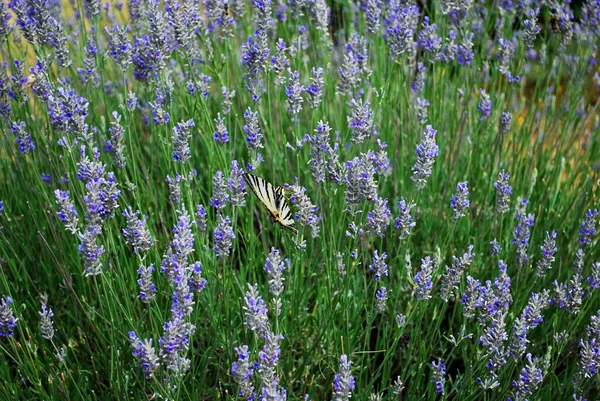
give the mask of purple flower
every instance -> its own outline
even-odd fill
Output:
[[[456,191],[456,195],[452,195],[450,204],[453,210],[455,219],[459,219],[466,215],[465,210],[471,205],[468,198],[469,192],[467,184],[467,181],[457,183]]]
[[[191,323],[185,321],[178,317],[174,317],[163,325],[163,335],[159,340],[160,350],[159,355],[167,369],[172,371],[176,376],[181,376],[190,368],[191,364],[190,360],[184,356],[189,348],[191,338],[195,331],[195,326]]]
[[[600,289],[600,262],[593,262],[591,268],[591,276],[588,277],[587,281],[591,288],[596,289]]]
[[[230,201],[233,206],[244,206],[245,202],[246,186],[243,177],[243,169],[239,168],[237,160],[233,160],[232,163],[231,174],[227,181],[227,189],[231,192]]]
[[[360,69],[356,60],[356,59],[351,51],[343,56],[343,60],[342,65],[338,68],[339,78],[336,90],[336,94],[346,95],[348,96],[352,94],[357,85],[360,81]]]
[[[175,284],[176,276],[180,274],[178,270],[184,269],[188,264],[188,258],[194,250],[194,238],[191,229],[193,223],[186,209],[176,210],[179,215],[177,223],[173,228],[174,238],[161,263],[161,272],[165,274],[170,283]]]
[[[512,125],[512,115],[511,113],[507,111],[503,111],[501,114],[501,118],[500,122],[499,131],[500,135],[504,137],[505,136],[509,133]]]
[[[596,228],[596,218],[598,215],[598,210],[596,209],[592,210],[588,209],[579,229],[579,243],[582,245],[590,245],[592,241],[591,237],[595,235],[597,231]]]
[[[446,271],[441,279],[441,297],[444,301],[448,300],[452,292],[460,281],[463,273],[468,266],[470,266],[475,255],[472,253],[473,245],[469,245],[466,252],[459,258],[453,255],[453,262],[451,267],[446,266]]]
[[[430,61],[434,62],[440,59],[440,55],[442,48],[442,39],[437,33],[437,26],[435,23],[430,25],[429,23],[430,21],[428,15],[423,18],[422,30],[419,33],[417,43],[418,47],[420,48],[427,54]]]
[[[490,252],[493,255],[497,255],[501,253],[502,251],[502,249],[498,241],[494,238],[494,240],[490,242],[491,249]]]
[[[492,376],[495,376],[499,369],[507,363],[506,358],[507,354],[505,346],[505,341],[508,340],[508,335],[506,331],[506,321],[505,321],[507,312],[503,311],[496,314],[489,324],[485,326],[482,334],[479,339],[479,342],[485,350],[490,359],[488,361],[486,365],[488,369],[492,372]]]
[[[416,111],[417,119],[418,120],[420,124],[425,125],[427,121],[428,117],[428,107],[430,106],[430,102],[426,99],[419,97],[417,97],[414,103],[415,111]]]
[[[141,219],[139,217],[141,213],[139,210],[134,212],[130,205],[123,213],[126,218],[127,227],[122,230],[122,231],[127,243],[134,248],[134,253],[138,254],[142,254],[148,251],[153,244],[153,239],[146,225],[147,218],[144,214]]]
[[[13,122],[11,129],[15,136],[16,142],[19,147],[20,154],[29,154],[35,149],[35,145],[29,133],[25,131],[26,125],[22,120],[17,122]]]
[[[499,175],[498,180],[494,183],[494,187],[496,191],[495,211],[499,214],[503,214],[509,211],[510,196],[512,193],[512,187],[507,183],[510,177],[508,173],[503,170]]]
[[[283,334],[276,335],[268,330],[264,335],[265,341],[263,348],[259,353],[258,364],[257,368],[259,376],[262,382],[262,399],[267,400],[277,400],[286,401],[286,389],[279,387],[279,378],[277,377],[276,368],[278,359],[281,351],[280,349],[279,342],[284,339]]]
[[[231,110],[232,103],[231,99],[235,97],[235,90],[229,91],[227,89],[224,85],[221,89],[222,97],[223,95],[222,108],[223,114],[226,115],[230,114]]]
[[[311,158],[309,162],[311,171],[313,178],[316,183],[321,183],[325,182],[326,175],[325,174],[325,155],[328,151],[330,147],[329,142],[329,134],[331,129],[327,123],[325,123],[321,120],[314,131],[315,133],[311,136],[306,135],[305,141],[309,143],[311,151]]]
[[[173,206],[178,207],[181,202],[181,189],[179,185],[181,180],[181,176],[176,173],[174,178],[171,178],[168,174],[165,181],[168,183],[169,201]]]
[[[385,312],[385,308],[388,297],[387,291],[386,287],[381,286],[383,287],[380,287],[376,294],[375,311],[376,313],[381,314]]]
[[[62,191],[58,189],[55,192],[56,202],[59,208],[57,215],[60,221],[64,223],[67,230],[74,234],[78,232],[78,222],[77,211],[71,199],[68,191]]]
[[[291,193],[290,200],[292,203],[297,205],[297,212],[294,216],[294,219],[299,222],[303,226],[311,226],[311,237],[314,238],[318,237],[320,232],[320,223],[323,217],[318,213],[319,207],[311,203],[311,199],[306,194],[306,188],[302,187],[298,184],[298,178],[296,178],[296,184],[291,186],[285,186],[291,189]]]
[[[285,41],[283,39],[279,38],[275,46],[275,54],[271,58],[271,62],[270,66],[275,75],[274,79],[274,83],[277,87],[285,83],[285,78],[283,74],[288,69],[290,64],[288,59],[286,55],[286,51],[288,51]]]
[[[532,356],[529,352],[526,356],[526,366],[522,369],[518,380],[512,382],[512,384],[515,389],[515,396],[516,400],[523,400],[537,390],[543,379],[543,375],[542,371],[538,366],[538,358],[532,358]]]
[[[351,131],[351,142],[358,144],[362,143],[371,136],[377,134],[373,126],[373,119],[374,111],[368,106],[370,105],[369,101],[365,101],[352,99],[349,104],[352,112],[351,116],[347,117],[349,127]]]
[[[195,292],[199,292],[203,291],[207,284],[207,280],[202,277],[202,263],[198,261],[188,267],[191,274],[189,280],[189,285],[190,291]]]
[[[385,232],[390,224],[391,216],[391,212],[387,206],[388,200],[376,197],[373,210],[368,213],[368,221],[366,225],[366,229],[367,233],[381,237],[385,237]]]
[[[139,289],[139,294],[138,296],[143,303],[148,304],[154,300],[156,296],[157,289],[156,285],[152,281],[152,272],[155,270],[152,264],[147,267],[143,265],[139,267],[138,272],[139,277],[137,282]]]
[[[260,129],[258,122],[258,112],[253,112],[249,107],[244,114],[245,124],[242,129],[247,136],[246,141],[249,151],[256,151],[261,148],[263,148],[262,141],[263,136]]]
[[[310,85],[306,87],[306,91],[308,95],[307,101],[311,108],[314,109],[318,107],[322,100],[324,84],[323,73],[323,69],[319,67],[316,69],[313,67],[311,71]]]
[[[489,117],[491,113],[492,103],[489,94],[483,89],[478,89],[481,96],[478,104],[477,109],[479,113],[479,117],[480,121],[485,121]]]
[[[465,318],[469,319],[474,317],[476,312],[482,305],[481,298],[479,292],[481,287],[481,283],[476,279],[470,276],[467,276],[466,283],[466,289],[462,296],[461,301],[463,305],[463,311]]]
[[[545,273],[550,270],[555,259],[554,255],[557,251],[556,244],[555,240],[557,235],[555,231],[550,232],[552,233],[546,232],[546,237],[544,242],[542,247],[541,245],[542,259],[538,261],[537,266],[537,277],[543,277],[547,274]]]
[[[524,267],[529,260],[529,256],[527,254],[527,249],[530,237],[530,231],[534,224],[534,214],[528,214],[530,215],[520,217],[520,222],[515,229],[514,233],[514,237],[512,241],[513,244],[517,245],[517,266],[520,268]]]
[[[231,372],[234,380],[238,386],[239,389],[238,396],[246,398],[250,400],[255,398],[254,387],[252,383],[252,378],[254,374],[254,365],[250,360],[250,354],[247,345],[243,345],[234,349],[238,356],[237,361],[232,363]]]
[[[445,377],[446,373],[446,367],[444,363],[438,358],[437,364],[434,360],[431,364],[433,371],[431,382],[435,384],[436,388],[436,392],[439,394],[444,394],[444,386],[446,379]]]
[[[540,11],[539,7],[537,8],[531,8],[527,9],[525,13],[527,17],[523,23],[524,29],[522,33],[523,41],[527,48],[532,48],[535,41],[536,37],[539,33],[541,31],[541,27],[537,23],[537,17]]]
[[[398,59],[398,57],[406,52],[412,52],[414,47],[414,39],[413,35],[417,32],[417,27],[419,16],[419,8],[415,6],[405,8],[400,2],[394,2],[390,4],[390,9],[386,17],[386,39],[388,43],[390,51],[389,53],[392,60]]]
[[[173,148],[172,157],[175,161],[183,163],[189,160],[190,156],[190,151],[189,142],[191,138],[191,130],[195,125],[193,119],[188,120],[179,122],[173,129],[173,137],[172,135]]]
[[[292,114],[293,117],[296,117],[301,110],[303,101],[302,94],[305,90],[304,86],[300,82],[300,75],[298,71],[292,71],[291,69],[287,69],[290,76],[288,84],[285,90],[285,93],[287,97],[286,101],[286,105],[288,112]]]
[[[230,197],[226,190],[227,190],[227,186],[226,181],[222,172],[221,171],[217,171],[213,179],[213,195],[209,201],[209,205],[215,207],[218,211],[224,208],[230,200]]]
[[[14,328],[16,327],[16,323],[18,319],[14,317],[13,311],[10,306],[13,301],[11,297],[7,296],[3,296],[0,305],[0,337],[12,337],[14,334]]]
[[[263,337],[270,329],[268,318],[268,310],[263,298],[258,294],[257,283],[253,286],[248,283],[248,290],[245,294],[244,301],[245,299],[245,305],[243,309],[245,310],[245,319],[244,319],[246,327],[255,333],[257,337]]]
[[[591,379],[600,372],[600,309],[596,314],[591,316],[590,324],[587,327],[587,339],[581,339],[579,344],[580,348],[579,352],[581,357],[578,363],[578,370],[575,376],[574,384],[577,388],[579,383],[582,379]]]
[[[78,249],[82,255],[84,267],[84,271],[83,272],[84,276],[93,276],[101,274],[102,264],[100,258],[104,251],[104,247],[97,244],[97,238],[101,233],[101,229],[100,225],[90,224],[85,227],[84,233],[79,235],[81,242]]]
[[[129,332],[130,345],[134,356],[137,361],[138,366],[141,368],[147,380],[151,380],[160,366],[159,359],[156,354],[156,351],[152,345],[152,339],[145,339],[144,341],[140,340],[134,331]]]
[[[516,37],[514,40],[510,40],[502,38],[500,38],[498,42],[498,51],[496,57],[499,62],[498,70],[504,75],[510,76],[510,65],[514,56],[516,48]]]
[[[222,145],[229,142],[229,139],[227,127],[225,125],[225,119],[221,118],[221,114],[218,112],[218,117],[214,120],[215,126],[215,131],[213,137],[217,143],[217,144]]]
[[[282,274],[285,269],[285,265],[281,258],[280,251],[274,248],[271,248],[271,251],[268,255],[265,262],[264,270],[267,274],[269,278],[269,289],[270,293],[276,297],[280,296],[284,289],[284,279]]]
[[[432,169],[435,158],[439,155],[439,148],[435,142],[435,138],[437,131],[433,129],[431,125],[427,125],[426,130],[427,130],[423,135],[421,143],[416,148],[415,153],[417,156],[415,164],[412,168],[413,173],[411,179],[418,190],[422,190],[425,186],[427,179],[432,173]]]
[[[105,32],[107,35],[107,43],[108,53],[115,61],[122,71],[126,71],[132,60],[132,47],[127,33],[131,30],[129,26],[120,26],[115,24],[111,29],[109,27],[105,27]]]
[[[166,90],[161,89],[157,87],[155,101],[149,103],[153,118],[153,123],[160,126],[165,125],[170,121],[170,116],[168,112],[164,107]]]
[[[333,395],[333,401],[348,401],[351,397],[351,393],[355,387],[355,379],[351,373],[351,367],[352,363],[345,354],[342,354],[340,358],[339,371],[334,377],[333,388],[334,388]]]
[[[233,230],[231,226],[231,220],[227,217],[223,217],[219,212],[218,217],[218,223],[213,232],[215,244],[212,248],[218,258],[222,259],[230,254],[233,241],[236,237]]]
[[[373,254],[373,263],[369,267],[374,274],[376,281],[380,281],[383,276],[388,276],[388,266],[385,261],[387,257],[386,251],[379,255],[376,249]]]
[[[47,340],[52,340],[54,334],[53,319],[54,315],[52,309],[47,307],[46,301],[44,297],[41,307],[41,311],[39,312],[40,320],[40,331],[43,338]]]
[[[365,19],[365,32],[371,35],[378,34],[380,29],[380,18],[382,10],[382,3],[378,0],[367,0],[366,4]]]
[[[433,286],[432,278],[434,265],[430,257],[426,256],[422,261],[421,269],[415,274],[414,279],[415,286],[414,293],[415,297],[420,300],[425,300],[431,298],[430,294]]]
[[[104,150],[105,152],[109,153],[114,164],[118,168],[123,168],[126,164],[123,145],[121,144],[124,137],[125,131],[124,127],[120,124],[121,116],[117,112],[113,112],[112,114],[114,121],[111,121],[109,130],[110,140],[105,141]]]
[[[206,215],[207,213],[205,208],[204,205],[200,204],[197,206],[196,215],[196,225],[198,229],[199,232],[204,233],[206,232],[207,228],[207,222]]]
[[[400,210],[400,214],[395,220],[395,228],[400,231],[400,236],[398,237],[402,240],[407,239],[411,232],[412,228],[416,226],[416,222],[413,221],[413,217],[410,213],[411,209],[417,205],[411,202],[407,203],[403,197],[401,197],[397,205]]]
[[[344,182],[346,183],[345,199],[348,206],[348,210],[353,213],[363,200],[374,201],[377,195],[377,183],[375,180],[375,167],[373,163],[366,154],[362,154],[361,158],[355,157],[353,160],[346,162],[347,172]]]

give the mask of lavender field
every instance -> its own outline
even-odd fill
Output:
[[[600,42],[600,1],[523,0],[519,1],[295,0],[0,0],[0,400],[462,400],[600,400],[600,216],[600,70],[597,59]],[[244,178],[246,172],[269,181],[290,206],[297,233],[274,222]]]

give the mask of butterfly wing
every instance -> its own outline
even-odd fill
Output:
[[[295,222],[293,218],[293,215],[289,206],[284,196],[279,194],[278,199],[279,218],[278,221],[284,228],[291,230],[293,233],[297,233],[297,229],[295,227]]]
[[[246,173],[243,175],[245,181],[266,209],[271,215],[273,219],[284,227],[294,232],[297,232],[294,222],[291,210],[285,199],[283,187],[275,187],[267,181],[259,177]]]

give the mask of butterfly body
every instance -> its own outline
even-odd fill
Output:
[[[276,187],[267,181],[251,174],[245,173],[243,176],[245,181],[256,196],[259,199],[274,221],[283,227],[297,234],[297,231],[291,210],[286,200],[284,187],[280,186]]]

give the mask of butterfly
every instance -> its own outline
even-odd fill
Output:
[[[278,223],[283,227],[297,234],[297,231],[291,210],[286,200],[284,187],[280,186],[276,187],[267,181],[259,177],[244,172],[243,176],[245,181],[266,209],[271,215],[274,221]]]

